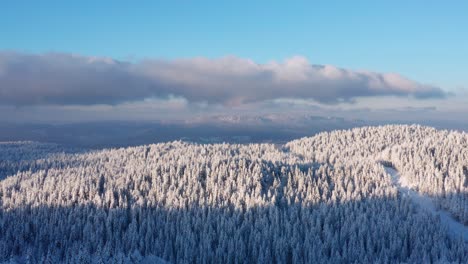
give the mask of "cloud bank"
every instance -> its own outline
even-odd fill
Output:
[[[25,54],[0,52],[0,105],[26,106],[31,105],[89,105],[104,104],[113,105],[152,98],[181,97],[192,103],[220,104],[228,106],[286,98],[312,99],[323,104],[334,104],[342,102],[351,102],[358,97],[389,96],[413,97],[418,99],[427,98],[443,98],[447,94],[440,88],[415,82],[395,73],[381,73],[348,70],[328,65],[313,65],[302,57],[293,57],[282,62],[256,63],[251,60],[231,56],[218,59],[197,58],[174,60],[144,60],[136,63],[124,62],[106,58],[81,56],[70,54]]]

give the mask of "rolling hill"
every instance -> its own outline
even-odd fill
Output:
[[[468,221],[468,134],[419,126],[394,125],[331,131],[292,141],[280,146],[273,144],[200,144],[178,141],[141,146],[87,151],[64,149],[57,145],[28,142],[0,143],[0,261],[65,263],[138,263],[149,259],[174,263],[391,263],[397,262],[416,263],[468,263],[468,241],[466,236]],[[416,201],[415,194],[431,202],[431,210]],[[445,216],[462,228],[455,231]]]

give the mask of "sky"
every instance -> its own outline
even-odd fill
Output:
[[[3,2],[0,11],[0,108],[0,120],[59,120],[188,118],[192,115],[204,115],[216,113],[252,113],[278,111],[315,111],[321,114],[329,112],[339,115],[354,115],[364,118],[411,118],[466,119],[468,111],[468,28],[468,1],[195,1],[20,1]]]

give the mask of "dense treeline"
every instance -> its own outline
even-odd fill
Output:
[[[382,127],[369,127],[344,131],[336,131],[328,133],[322,133],[314,137],[294,141],[287,144],[294,152],[305,156],[312,161],[334,163],[340,160],[345,161],[351,157],[357,158],[362,160],[366,159],[375,160],[381,159],[390,163],[420,192],[432,196],[438,204],[449,211],[463,223],[468,224],[468,134],[464,133],[444,131],[439,131],[435,129],[421,126],[386,126]]]
[[[407,176],[419,190],[432,196],[460,219],[466,219],[467,188],[465,171],[467,135],[416,126],[387,126],[331,132],[291,142],[281,148],[268,144],[233,145],[223,144],[202,145],[178,142],[74,154],[61,153],[54,148],[54,155],[47,155],[49,149],[23,143],[22,150],[31,149],[36,158],[10,157],[11,145],[0,144],[0,156],[5,161],[15,161],[22,165],[0,182],[0,261],[12,260],[25,262],[110,263],[139,262],[147,256],[156,256],[173,263],[277,262],[284,263],[425,262],[449,262],[462,263],[468,261],[468,248],[463,240],[449,237],[445,226],[436,218],[413,205],[410,200],[400,195],[380,162],[386,160]]]
[[[65,148],[55,144],[48,144],[24,141],[25,142],[0,142],[0,180],[19,171],[46,169],[58,166],[63,166],[66,164],[63,160],[67,159],[67,165],[69,162],[69,157],[64,157],[67,154],[83,152],[84,151],[77,148]]]

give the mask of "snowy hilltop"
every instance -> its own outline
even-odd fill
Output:
[[[468,263],[468,243],[466,236],[468,221],[468,134],[452,131],[443,131],[428,127],[402,125],[359,128],[320,133],[312,137],[295,140],[281,146],[269,144],[198,144],[179,141],[135,147],[86,151],[65,150],[56,145],[27,142],[0,143],[0,260],[21,263],[139,263],[143,262],[198,263],[353,263]]]

